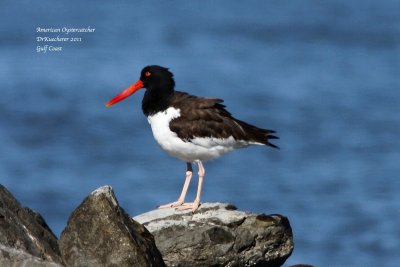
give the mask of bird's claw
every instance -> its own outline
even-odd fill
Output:
[[[194,213],[196,212],[196,211],[200,206],[201,205],[199,201],[193,201],[195,202],[185,203],[184,203],[175,209],[180,211],[187,210],[191,210],[193,214]]]
[[[178,207],[184,204],[184,203],[183,199],[182,201],[178,200],[178,201],[173,202],[163,205],[158,206],[157,208],[160,209],[169,208]]]

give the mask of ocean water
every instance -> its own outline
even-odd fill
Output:
[[[0,115],[0,180],[23,204],[41,213],[57,235],[61,233],[71,212],[91,191],[105,184],[112,185],[122,206],[133,216],[177,199],[184,181],[185,163],[169,157],[159,148],[141,111],[142,91],[109,109],[103,106],[109,99],[138,79],[140,70],[146,65],[156,64],[168,67],[174,72],[177,89],[197,95],[223,98],[230,111],[238,118],[259,126],[276,130],[281,139],[274,142],[282,148],[278,150],[258,146],[236,151],[215,161],[207,162],[203,201],[233,202],[240,209],[263,213],[279,213],[288,217],[294,232],[295,250],[285,265],[305,263],[321,266],[400,266],[400,140],[400,1],[394,1],[186,1],[26,1],[0,1]],[[37,28],[94,28],[94,33],[37,33]],[[82,38],[75,42],[38,42],[37,36],[61,37]],[[58,52],[37,52],[37,47],[45,44],[63,48]],[[187,199],[194,198],[196,178]]]

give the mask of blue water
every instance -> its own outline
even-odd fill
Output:
[[[154,140],[140,107],[143,91],[108,109],[103,106],[114,95],[136,81],[143,66],[153,63],[169,67],[175,74],[177,88],[198,95],[223,98],[229,109],[236,117],[259,126],[277,130],[281,139],[276,142],[282,149],[254,147],[238,151],[206,164],[207,173],[202,201],[234,202],[240,209],[266,213],[279,213],[288,216],[294,232],[295,249],[287,264],[306,263],[318,266],[399,266],[400,262],[400,123],[400,1],[394,1],[206,1],[71,1],[48,1],[0,1],[0,107],[1,121],[0,180],[23,204],[41,213],[57,235],[62,231],[71,212],[91,191],[105,184],[112,185],[121,204],[131,215],[136,215],[177,198],[184,180],[185,164],[164,154]],[[37,36],[55,35],[36,33],[36,28],[89,27],[96,29],[94,33],[72,35],[84,39],[79,43],[62,43],[63,52],[37,53]],[[195,186],[191,186],[190,199],[194,196]]]

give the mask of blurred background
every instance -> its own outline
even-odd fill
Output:
[[[133,216],[153,209],[157,206],[177,199],[184,181],[185,163],[168,156],[157,145],[141,109],[142,91],[108,110],[104,105],[110,98],[137,80],[142,67],[153,63],[167,67],[175,74],[176,88],[197,95],[223,98],[230,111],[238,118],[259,126],[276,130],[281,139],[274,142],[282,148],[253,147],[238,151],[206,164],[207,173],[203,197],[204,202],[216,201],[234,203],[239,209],[262,213],[278,213],[289,217],[294,233],[295,249],[286,264],[305,263],[321,266],[397,266],[400,262],[400,152],[400,1],[377,1],[185,1],[43,1],[0,1],[0,111],[1,117],[0,144],[0,183],[7,187],[23,204],[41,213],[58,237],[70,214],[91,191],[107,183],[113,187],[122,207]],[[37,34],[36,28],[89,27],[96,29],[94,33],[69,35],[83,38],[81,43],[47,43],[64,46],[62,52],[36,53],[37,36],[57,36],[57,34]],[[193,199],[196,186],[191,186],[188,200]]]

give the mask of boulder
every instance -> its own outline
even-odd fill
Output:
[[[64,261],[67,266],[121,266],[160,267],[165,266],[160,253],[156,246],[152,235],[140,224],[131,219],[119,205],[110,186],[103,186],[90,194],[70,216],[67,226],[62,233],[59,242],[60,251]]]
[[[41,215],[28,208],[23,207],[4,186],[0,185],[0,266],[61,266],[62,262],[57,243],[57,239],[44,220]]]
[[[135,220],[143,224],[154,236],[157,246],[160,251],[167,266],[171,267],[198,266],[266,266],[270,267],[282,265],[291,254],[293,249],[293,242],[292,231],[288,219],[281,215],[274,215],[256,214],[237,210],[234,205],[219,203],[203,203],[195,213],[177,211],[173,208],[167,209],[157,209],[134,217]]]
[[[37,257],[34,256],[21,249],[16,249],[8,246],[0,245],[0,266],[12,266],[17,267],[21,266],[34,267],[63,267],[64,265]]]
[[[6,188],[0,185],[0,266],[22,266],[45,267],[76,266],[139,266],[143,267],[184,266],[228,266],[232,267],[247,266],[281,266],[290,255],[293,249],[293,241],[291,227],[286,217],[279,215],[268,215],[239,211],[232,205],[220,203],[203,203],[196,213],[177,211],[173,208],[156,210],[130,218],[119,205],[110,186],[104,186],[91,193],[71,215],[67,226],[62,233],[59,242],[40,214],[21,206]]]

